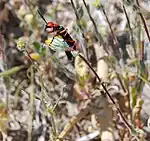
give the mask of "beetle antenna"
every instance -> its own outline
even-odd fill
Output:
[[[39,10],[37,10],[39,15],[40,15],[43,20],[44,22],[45,20],[46,25],[48,23],[42,14]]]

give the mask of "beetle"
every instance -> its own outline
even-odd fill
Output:
[[[57,36],[61,36],[64,40],[69,46],[65,52],[68,58],[68,60],[72,60],[72,56],[73,57],[70,51],[74,51],[75,49],[75,51],[80,49],[79,45],[71,36],[67,31],[67,29],[66,29],[62,26],[58,24],[51,21],[49,22],[47,22],[39,10],[38,11],[38,12],[41,17],[46,24],[45,27],[45,31],[46,31],[51,34],[52,33],[56,32],[56,33],[51,42],[52,42],[55,37]]]

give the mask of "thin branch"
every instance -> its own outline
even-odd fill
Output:
[[[147,37],[149,40],[150,43],[150,37],[147,25],[146,26],[146,22],[144,18],[144,17],[140,11],[139,13],[140,17],[144,25],[144,27]],[[139,1],[137,0],[136,1],[137,5],[140,7]]]
[[[104,15],[106,19],[108,24],[111,31],[112,36],[113,38],[114,44],[116,48],[118,55],[119,58],[121,58],[121,55],[119,51],[119,44],[117,39],[112,29],[111,24],[104,9],[103,6],[101,7]],[[126,88],[124,86],[122,82],[119,74],[117,73],[116,72],[117,76],[117,77],[124,91],[125,92],[126,92]],[[113,69],[114,71],[115,69],[115,68],[113,64],[111,65]],[[111,61],[111,60],[110,59],[110,61]]]
[[[67,136],[70,132],[71,130],[77,122],[78,122],[87,115],[88,115],[89,111],[90,113],[91,107],[87,106],[87,107],[83,109],[79,112],[80,113],[75,116],[73,116],[65,126],[63,130],[58,136],[56,141],[63,141],[65,136]]]
[[[25,3],[28,7],[34,17],[35,17],[35,13],[33,11],[31,7],[31,3],[27,0],[24,0]]]
[[[127,121],[119,107],[114,100],[108,91],[104,84],[101,80],[97,73],[96,72],[86,59],[81,55],[79,53],[79,56],[89,67],[94,74],[101,84],[106,94],[110,99],[116,108],[124,122],[128,129],[130,129],[132,132],[133,128],[132,127]]]
[[[109,93],[104,84],[105,83],[101,83],[101,79],[100,78],[96,72],[92,67],[82,55],[79,55],[89,67],[95,75],[97,79],[98,79],[101,84],[107,95],[111,100],[113,104],[114,104],[121,116],[124,121],[129,128],[132,129],[132,128],[128,123],[124,116],[123,115],[123,114],[120,109],[117,105],[112,97]],[[91,21],[92,21],[93,25],[94,25],[95,31],[98,36],[96,36],[99,42],[100,43],[104,43],[103,39],[100,33],[99,33],[95,22],[91,15],[86,3],[85,0],[83,0],[84,5],[86,8],[86,9]],[[102,8],[104,14],[106,18],[110,28],[113,38],[115,42],[115,44],[118,49],[118,52],[120,55],[119,50],[119,45],[115,35],[114,34],[113,29],[112,31],[111,25],[104,9]],[[119,82],[120,80],[122,86],[124,89],[125,92],[125,89],[123,85],[121,80],[119,79]],[[117,74],[118,78],[121,78],[119,76],[119,74]]]
[[[98,40],[100,44],[104,44],[104,41],[101,34],[99,32],[97,28],[97,26],[93,18],[90,13],[90,10],[89,10],[87,5],[85,1],[86,0],[83,0],[84,5],[87,11],[89,17],[93,24],[95,30],[96,36],[96,37]]]
[[[131,27],[130,21],[125,7],[123,4],[123,9],[126,17],[129,28],[129,29],[131,36],[131,40],[132,44],[135,54],[136,57],[136,47],[133,35],[133,31]]]
[[[84,5],[86,9],[90,19],[92,21],[95,31],[97,40],[98,40],[99,45],[100,43],[100,47],[102,43],[104,49],[107,54],[109,54],[109,53],[106,48],[106,45],[105,44],[102,36],[99,32],[97,28],[97,26],[93,18],[90,13],[90,11],[85,1],[86,0],[83,0]]]
[[[5,60],[4,49],[2,45],[4,45],[2,43],[3,37],[1,31],[0,34],[0,57],[2,57],[3,64]]]
[[[105,11],[102,5],[102,10],[105,17],[109,26],[112,36],[114,43],[115,46],[118,54],[118,57],[121,58],[121,55],[119,51],[119,44],[117,39],[113,31],[111,24]]]
[[[96,24],[90,13],[89,9],[85,1],[86,0],[83,0],[83,2],[85,6],[91,21],[92,21],[93,24],[95,29],[96,36],[100,45],[101,41],[104,47],[104,49],[108,55],[110,53],[106,50],[105,45],[103,39],[101,35],[98,31]],[[124,91],[125,93],[126,91],[126,90],[122,82],[119,74],[117,73],[116,72],[117,76],[117,77]],[[111,24],[110,26],[111,30],[114,36],[114,38],[117,38],[115,36],[111,27]],[[115,70],[115,67],[112,65],[111,65],[114,70]],[[108,16],[106,15],[105,15],[106,17]],[[117,41],[116,41],[117,43],[119,42]],[[109,20],[108,21],[110,24]],[[115,39],[115,41],[116,40],[118,39]]]
[[[86,58],[87,60],[88,58],[88,54],[86,49],[87,45],[84,33],[84,28],[83,30],[82,26],[80,22],[80,19],[76,8],[74,4],[73,0],[70,0],[71,2],[72,7],[76,16],[76,18],[77,24],[81,32],[83,39],[83,47],[81,48],[83,53],[85,54]]]

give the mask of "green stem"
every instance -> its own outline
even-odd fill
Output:
[[[7,77],[14,74],[23,69],[27,67],[23,65],[20,66],[17,66],[5,71],[0,73],[0,77]]]

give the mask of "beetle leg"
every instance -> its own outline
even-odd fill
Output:
[[[50,43],[49,42],[49,46],[50,46],[54,39],[57,35],[58,34],[54,35]]]
[[[65,33],[64,35],[64,39],[65,38],[68,32],[67,33],[68,29],[65,29],[59,32],[62,34]]]
[[[73,46],[70,46],[70,48],[72,48],[74,50],[80,50],[80,46],[78,42],[74,40],[66,40],[66,42],[74,42]]]

